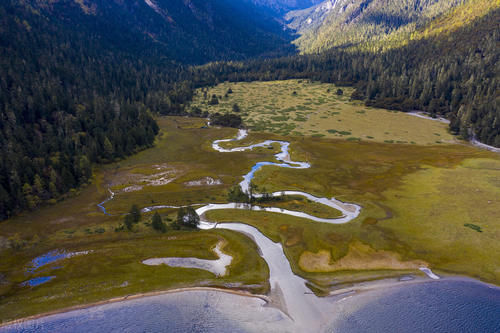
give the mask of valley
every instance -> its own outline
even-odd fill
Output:
[[[193,286],[205,286],[235,289],[260,294],[270,291],[268,267],[250,237],[224,227],[225,223],[237,221],[255,228],[267,239],[280,244],[294,274],[304,278],[316,295],[324,295],[353,283],[407,275],[424,276],[419,267],[429,267],[440,275],[466,275],[497,284],[500,279],[494,258],[486,254],[497,249],[499,188],[500,157],[496,154],[458,143],[432,143],[434,133],[427,134],[429,144],[393,144],[382,142],[354,141],[338,137],[316,137],[307,134],[282,136],[276,133],[253,131],[238,141],[219,142],[230,150],[268,140],[290,141],[290,161],[307,161],[311,168],[297,169],[268,165],[256,172],[252,183],[268,192],[299,191],[358,204],[362,207],[359,216],[344,224],[320,223],[309,219],[271,212],[226,209],[206,211],[201,217],[220,223],[221,228],[196,231],[177,231],[170,226],[176,217],[177,208],[145,209],[141,220],[130,232],[119,228],[124,215],[133,203],[141,208],[166,205],[175,206],[192,205],[199,208],[209,203],[227,203],[227,192],[256,163],[274,160],[280,150],[274,145],[229,153],[216,152],[211,145],[216,139],[233,137],[237,130],[224,128],[206,128],[206,119],[167,117],[157,119],[161,131],[154,147],[119,162],[94,169],[94,181],[78,195],[59,204],[3,222],[0,226],[1,235],[14,235],[24,241],[19,250],[4,249],[0,270],[6,273],[1,284],[3,321],[75,305],[95,302],[119,296]],[[192,257],[212,260],[217,258],[211,249],[222,239],[226,243],[223,251],[233,258],[226,275],[219,277],[205,270],[141,264],[143,260],[162,257]],[[55,249],[70,251],[92,251],[86,255],[71,257],[26,275],[25,269],[33,258]],[[321,211],[310,202],[291,197],[275,206],[321,216]],[[158,212],[167,223],[167,233],[155,232],[150,225],[153,212]],[[22,286],[26,278],[55,276],[52,280],[34,287]],[[283,83],[283,93],[274,97],[286,100],[294,90],[287,85],[292,83]],[[208,177],[221,182],[189,186],[185,184]],[[109,195],[108,188],[116,194],[104,204],[107,216],[96,205]],[[391,114],[404,125],[407,115]],[[433,126],[440,122],[412,117]],[[336,210],[322,217],[340,218]],[[480,233],[466,225],[479,225]],[[307,85],[303,91],[297,89],[297,93],[306,95]],[[353,107],[344,100],[343,108]],[[233,85],[235,99],[239,88]],[[474,180],[471,184],[457,179]]]
[[[500,180],[499,41],[500,0],[133,0],[7,0],[0,2],[0,333],[37,332],[191,332],[210,333],[409,332],[500,332],[500,241]]]
[[[447,124],[416,119],[411,114],[389,110],[366,107],[363,103],[349,99],[354,89],[325,83],[313,83],[307,80],[278,81],[243,83],[224,83],[210,89],[199,89],[191,106],[212,113],[221,113],[232,112],[235,103],[240,111],[235,113],[241,115],[246,126],[256,132],[268,132],[281,135],[308,136],[319,138],[341,138],[351,141],[363,141],[387,143],[428,145],[453,143],[457,141],[447,130]],[[218,97],[218,105],[212,105],[208,102],[214,94]],[[233,92],[227,95],[228,90]],[[337,94],[340,89],[341,95]]]

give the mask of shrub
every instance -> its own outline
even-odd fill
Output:
[[[181,207],[178,212],[177,220],[177,224],[192,228],[197,228],[199,224],[200,220],[200,217],[192,207]]]
[[[161,217],[158,213],[156,211],[152,219],[152,225],[153,229],[162,232],[166,232],[166,227],[165,222],[164,224]]]

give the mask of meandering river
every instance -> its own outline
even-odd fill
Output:
[[[338,224],[346,223],[354,219],[359,215],[361,207],[351,203],[344,203],[333,198],[320,198],[304,192],[283,190],[279,192],[272,193],[272,196],[291,195],[303,196],[310,200],[333,208],[342,212],[342,216],[337,218],[320,218],[301,212],[272,207],[261,207],[242,203],[210,204],[204,205],[195,211],[201,216],[200,229],[209,229],[213,228],[234,230],[248,235],[255,241],[263,257],[269,266],[272,304],[277,307],[293,321],[294,330],[298,332],[314,332],[322,330],[332,312],[332,299],[327,297],[321,298],[315,296],[307,286],[304,279],[294,274],[286,257],[280,243],[275,243],[261,233],[257,228],[241,223],[218,223],[209,221],[204,218],[206,212],[213,210],[228,209],[236,209],[273,212],[305,218],[316,222]],[[283,141],[269,140],[247,146],[231,148],[222,148],[221,143],[243,140],[249,133],[245,130],[239,130],[235,138],[214,141],[212,145],[213,149],[222,153],[242,152],[260,147],[270,147],[277,144],[281,147],[280,152],[275,155],[277,162],[269,161],[256,163],[249,172],[245,175],[239,185],[244,192],[248,192],[255,173],[263,167],[272,165],[285,168],[304,169],[312,167],[309,163],[292,161],[289,152],[289,142]],[[423,272],[433,279],[438,278],[429,268],[423,268]],[[149,211],[167,206],[155,206],[145,208],[144,211]],[[254,194],[255,197],[261,197],[263,194]]]
[[[334,208],[342,212],[342,217],[328,219],[320,218],[301,212],[269,207],[261,207],[238,203],[218,204],[204,204],[195,211],[202,217],[200,228],[205,229],[228,229],[246,234],[254,240],[269,267],[271,291],[268,304],[262,299],[231,294],[221,291],[207,290],[185,291],[97,306],[55,315],[0,328],[1,332],[33,331],[42,332],[73,332],[120,331],[139,332],[148,331],[193,332],[375,332],[395,331],[416,332],[442,328],[450,331],[477,332],[478,326],[483,331],[500,331],[500,290],[477,282],[448,280],[438,281],[439,277],[426,267],[421,270],[431,278],[426,284],[421,281],[394,282],[391,288],[381,288],[354,296],[316,297],[308,287],[304,279],[294,274],[280,243],[275,243],[252,226],[240,223],[217,223],[204,219],[205,212],[221,209],[239,209],[275,212],[309,219],[316,222],[337,224],[350,222],[360,214],[361,206],[349,203],[344,203],[333,198],[318,198],[308,193],[297,191],[274,192],[272,196],[289,195],[301,195],[312,201]],[[241,140],[247,136],[247,132],[241,129],[235,139],[216,140],[211,147],[224,154],[280,144],[281,151],[275,155],[277,162],[259,162],[244,176],[240,184],[243,191],[248,191],[250,183],[257,171],[267,165],[299,169],[310,168],[310,163],[290,161],[289,142],[269,140],[248,146],[225,149],[220,144],[225,142]],[[144,211],[174,206],[163,206],[144,207]],[[106,213],[104,206],[105,201],[98,206]],[[169,264],[169,259],[159,258]],[[411,289],[405,284],[410,283]]]
[[[273,212],[305,218],[316,222],[338,224],[346,223],[356,218],[359,214],[361,209],[359,205],[339,201],[334,198],[320,198],[305,192],[284,190],[272,193],[271,196],[294,195],[302,196],[314,202],[325,205],[340,211],[342,216],[335,218],[319,218],[303,212],[289,210],[273,207],[262,207],[243,203],[209,204],[202,204],[196,211],[201,218],[200,229],[227,229],[244,233],[253,239],[258,247],[262,256],[269,266],[271,291],[271,305],[281,310],[293,323],[294,331],[301,332],[322,330],[332,312],[332,299],[327,297],[322,298],[315,296],[307,286],[304,279],[294,274],[285,255],[281,244],[273,242],[254,227],[241,223],[216,223],[205,218],[205,213],[212,210],[229,209],[236,209]],[[311,168],[308,162],[291,161],[289,150],[290,143],[285,141],[268,140],[252,145],[230,148],[223,148],[221,144],[243,140],[249,133],[245,130],[239,130],[235,138],[217,140],[213,142],[212,149],[222,153],[230,153],[246,151],[261,147],[280,146],[280,151],[275,156],[276,161],[257,162],[243,178],[239,185],[243,191],[248,193],[251,182],[257,171],[266,166],[274,166],[286,168],[301,169]],[[423,272],[433,279],[440,279],[429,268],[422,268]],[[145,207],[142,211],[150,211],[166,207],[177,208],[167,205]],[[263,195],[256,193],[255,198]]]

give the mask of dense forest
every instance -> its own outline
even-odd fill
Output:
[[[165,114],[180,112],[180,94],[189,98],[189,93],[177,93],[183,88],[172,83],[176,71],[182,69],[161,56],[156,48],[147,48],[151,55],[138,60],[134,50],[123,51],[124,47],[117,42],[109,44],[106,39],[90,38],[91,32],[79,29],[69,29],[36,12],[28,11],[14,2],[0,4],[0,219],[4,219],[24,209],[32,209],[45,202],[55,201],[70,190],[86,183],[91,175],[92,163],[111,161],[152,145],[158,128],[151,114],[157,112]],[[141,49],[146,45],[134,44]],[[143,60],[150,58],[156,60],[149,62]]]
[[[192,97],[194,83],[181,81],[179,73],[186,71],[183,63],[195,64],[220,59],[242,59],[259,56],[278,56],[292,52],[291,38],[277,22],[258,15],[255,5],[222,0],[200,1],[164,0],[127,2],[96,0],[81,1],[55,0],[47,2],[32,0],[5,0],[0,6],[0,221],[26,209],[33,209],[47,202],[55,202],[71,190],[88,182],[92,174],[92,164],[113,161],[152,145],[159,130],[152,114],[185,114],[185,105]]]
[[[95,0],[53,0],[49,1],[27,0],[15,1],[7,0],[2,2],[17,3],[18,9],[41,16],[60,29],[84,32],[88,41],[92,43],[97,40],[126,52],[131,52],[145,60],[152,48],[158,51],[162,58],[167,58],[180,63],[199,64],[217,60],[243,60],[248,58],[264,56],[273,57],[286,55],[294,52],[295,47],[290,43],[293,37],[286,29],[269,14],[265,13],[249,1],[217,0],[129,0],[125,1]]]

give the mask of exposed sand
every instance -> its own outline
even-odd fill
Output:
[[[187,182],[184,183],[184,185],[189,187],[200,186],[212,186],[221,185],[222,183],[223,182],[219,179],[215,179],[211,177],[204,177],[204,178]]]
[[[225,276],[227,273],[227,267],[231,264],[233,257],[221,251],[225,244],[223,241],[219,241],[213,250],[220,259],[214,260],[210,260],[195,258],[181,258],[177,257],[159,258],[155,258],[144,260],[142,263],[146,265],[155,266],[164,264],[173,267],[177,267],[194,268],[206,270],[211,272],[219,277]]]
[[[242,291],[203,287],[185,288],[123,296],[99,302],[62,309],[0,324],[0,328],[17,328],[30,327],[30,322],[34,322],[39,326],[45,321],[50,319],[57,315],[67,314],[76,317],[93,313],[99,308],[106,305],[114,304],[119,307],[126,307],[132,301],[141,299],[145,302],[154,302],[152,298],[162,296],[170,298],[187,293],[188,298],[199,299],[204,302],[209,301],[211,306],[217,308],[217,310],[230,316],[244,327],[246,332],[295,332],[299,333],[306,332],[321,332],[344,319],[346,314],[352,313],[377,297],[385,294],[394,288],[424,283],[440,283],[440,281],[462,281],[480,283],[476,280],[460,277],[447,277],[439,281],[431,280],[421,277],[412,277],[408,280],[394,278],[358,283],[352,286],[342,288],[332,292],[329,296],[321,298],[321,311],[311,317],[312,326],[304,327],[297,326],[297,322],[290,319],[285,309],[281,317],[276,309],[287,307],[277,302],[283,297],[279,295],[263,296],[250,294]],[[303,307],[307,314],[307,304],[297,304],[297,309]],[[497,286],[483,284],[497,290]],[[237,297],[227,297],[223,295],[232,295]],[[274,296],[278,301],[273,301]]]
[[[136,294],[123,296],[101,301],[80,305],[70,307],[56,310],[40,314],[19,319],[7,322],[0,323],[0,328],[46,317],[58,314],[87,309],[97,307],[103,305],[124,302],[131,300],[156,296],[172,294],[190,291],[213,291],[241,296],[247,298],[260,299],[267,303],[270,300],[265,296],[251,294],[245,291],[231,289],[227,289],[208,287],[190,287],[188,288],[181,288]]]
[[[440,277],[432,272],[429,268],[425,267],[420,267],[419,270],[423,272],[430,278],[435,280],[439,280],[440,278]]]

